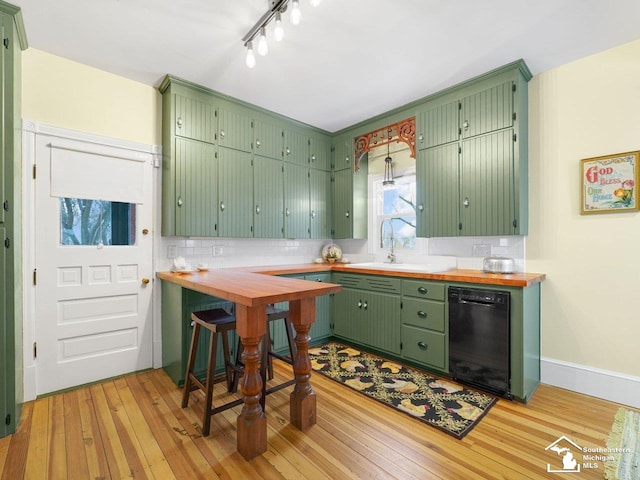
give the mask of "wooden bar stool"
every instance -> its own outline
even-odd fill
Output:
[[[270,331],[267,327],[267,332],[264,336],[262,342],[262,349],[261,374],[263,385],[263,389],[261,399],[261,407],[265,410],[265,401],[266,395],[287,387],[295,383],[295,378],[274,386],[267,388],[267,379],[273,379],[273,367],[272,358],[277,358],[291,365],[295,359],[296,347],[294,340],[294,331],[293,326],[289,320],[289,311],[276,309],[273,305],[267,305],[267,324],[279,320],[283,320],[289,349],[289,356],[285,356],[277,353],[272,350]],[[244,372],[243,363],[241,358],[243,350],[242,343],[238,339],[235,362],[230,365],[233,372],[233,376],[231,384],[230,392],[236,392],[239,381]]]
[[[229,361],[230,354],[228,332],[235,330],[236,326],[235,317],[221,308],[195,312],[191,316],[194,326],[186,372],[182,403],[182,408],[186,408],[188,404],[190,393],[198,389],[204,392],[205,398],[202,433],[205,437],[209,435],[210,429],[211,416],[215,414],[243,403],[242,398],[212,409],[214,384],[224,379],[216,379],[215,375],[218,338],[219,333],[222,337],[222,342],[225,361],[225,378],[227,382],[227,389],[231,391],[233,375]],[[194,369],[197,351],[197,346],[201,328],[205,328],[210,331],[210,336],[206,378],[203,383],[194,373]]]

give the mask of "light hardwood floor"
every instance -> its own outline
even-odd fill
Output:
[[[461,479],[484,478],[521,479],[602,479],[603,466],[574,475],[546,473],[547,464],[560,468],[559,456],[544,449],[563,434],[581,446],[603,447],[615,414],[619,405],[545,385],[540,386],[527,406],[501,399],[464,439],[459,440],[366,397],[318,374],[312,375],[312,384],[317,395],[317,424],[304,434],[290,425],[288,419],[288,397],[292,386],[267,397],[268,451],[248,463],[235,450],[238,407],[213,416],[210,436],[204,439],[200,434],[201,410],[193,398],[188,409],[180,409],[181,392],[161,369],[123,377],[25,403],[21,423],[15,435],[0,439],[0,478],[5,479],[83,479],[120,478],[191,479],[196,478],[249,479]],[[276,381],[290,375],[290,367],[276,361]],[[216,389],[222,392],[225,384],[217,384]]]

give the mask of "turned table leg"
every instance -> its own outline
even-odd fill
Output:
[[[267,428],[266,417],[260,402],[262,391],[262,380],[260,372],[260,363],[261,357],[260,346],[263,337],[266,332],[266,309],[265,305],[258,307],[249,307],[236,304],[236,327],[243,345],[242,357],[244,365],[244,373],[240,387],[244,402],[244,406],[237,420],[237,450],[245,459],[249,460],[267,451]]]
[[[315,297],[311,297],[289,302],[290,321],[294,324],[296,332],[295,342],[297,346],[297,352],[293,367],[296,381],[294,389],[290,396],[290,422],[304,432],[316,423],[316,395],[309,382],[311,374],[311,363],[309,355],[309,330],[315,318]]]

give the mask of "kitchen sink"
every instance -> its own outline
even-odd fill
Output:
[[[343,267],[352,268],[361,268],[385,270],[396,271],[418,272],[429,273],[433,273],[445,271],[451,269],[452,267],[440,264],[413,264],[397,263],[375,262],[367,262],[363,263],[344,264]]]

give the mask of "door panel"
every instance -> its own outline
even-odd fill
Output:
[[[309,238],[310,234],[309,184],[308,167],[300,165],[284,163],[284,225],[286,238]]]
[[[176,135],[209,143],[215,143],[216,126],[215,107],[213,104],[178,94],[174,94],[175,112],[174,126]]]
[[[348,238],[352,237],[353,194],[352,173],[349,169],[334,172],[333,193],[333,238]]]
[[[513,83],[509,81],[463,98],[461,102],[462,106],[460,117],[460,121],[462,138],[468,138],[485,133],[509,127],[513,125],[513,94],[512,87]]]
[[[175,142],[176,176],[176,207],[175,234],[181,236],[215,236],[217,220],[217,199],[216,178],[218,170],[215,154],[215,146],[210,144],[192,140],[176,138]]]
[[[331,146],[330,142],[311,137],[309,141],[309,163],[310,167],[326,170],[331,170]]]
[[[331,235],[331,172],[311,169],[309,170],[310,200],[310,238],[329,238]]]
[[[253,167],[254,183],[254,236],[265,238],[282,238],[284,229],[283,224],[283,203],[284,187],[283,180],[282,161],[269,158],[255,158]]]
[[[459,105],[457,100],[425,110],[419,114],[418,137],[418,149],[428,148],[456,141],[458,140],[459,132]]]
[[[463,141],[460,177],[460,215],[462,226],[461,235],[481,236],[500,235],[514,235],[515,206],[513,190],[513,130],[505,130]]]
[[[253,150],[255,155],[272,158],[273,159],[283,159],[283,132],[282,128],[276,125],[256,120],[254,123],[254,133]]]
[[[219,237],[240,237],[247,238],[253,236],[253,183],[252,154],[219,147],[219,192],[218,212],[219,218],[218,233]]]
[[[50,196],[51,138],[40,134],[36,140],[36,158],[38,166],[38,176],[36,180],[35,257],[37,272],[35,319],[38,350],[37,365],[37,394],[42,394],[146,368],[152,367],[152,328],[150,303],[153,285],[152,252],[152,237],[141,231],[152,228],[152,173],[151,156],[144,162],[144,202],[135,206],[135,212],[130,224],[132,245],[111,245],[102,241],[105,228],[114,228],[116,221],[113,216],[110,224],[83,214],[70,217],[67,211],[63,217],[61,199]],[[85,234],[95,225],[100,225],[100,236],[98,243],[81,245],[65,245],[62,241],[62,219],[67,229],[72,218],[80,223],[83,238],[93,238]],[[105,154],[100,156],[100,161],[109,163],[111,156]],[[88,152],[93,148],[90,144],[85,144]]]
[[[247,152],[251,151],[252,134],[251,117],[221,108],[219,111],[218,144],[224,147]]]
[[[296,132],[285,130],[284,161],[294,163],[307,166],[309,162],[309,141],[307,136]]]

